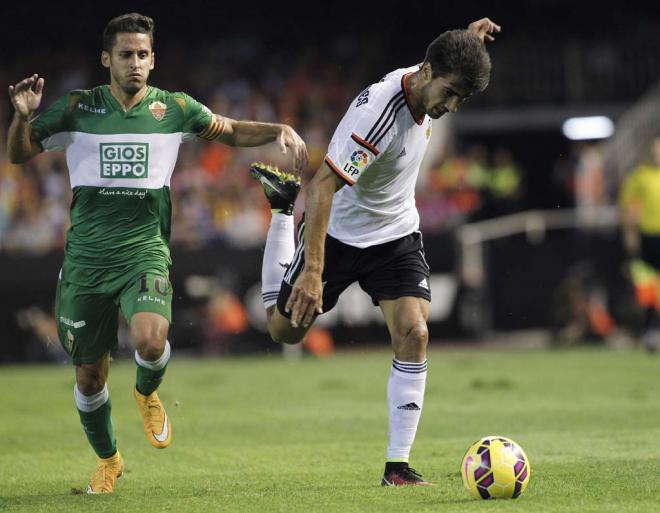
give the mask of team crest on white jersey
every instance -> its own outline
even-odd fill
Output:
[[[154,118],[158,121],[160,121],[164,118],[167,108],[167,106],[163,103],[158,101],[154,101],[149,105],[149,109]]]

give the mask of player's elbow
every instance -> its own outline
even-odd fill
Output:
[[[324,162],[311,180],[308,186],[308,194],[311,189],[319,192],[322,195],[331,196],[345,185],[345,182],[333,172],[326,162]]]
[[[17,143],[10,137],[7,142],[7,157],[12,164],[24,164],[36,155],[42,151],[42,148],[34,143],[27,145]]]
[[[11,164],[19,165],[25,163],[30,160],[30,156],[20,152],[8,149],[8,157]]]
[[[224,144],[229,146],[234,147],[240,146],[238,139],[238,136],[235,124],[235,120],[229,118],[223,117],[222,120],[223,124],[221,134],[215,139]]]

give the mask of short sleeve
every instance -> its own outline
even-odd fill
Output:
[[[350,106],[337,128],[330,143],[325,161],[328,166],[349,185],[355,184],[363,174],[382,154],[389,146],[396,133],[396,114],[401,107],[405,105],[405,99],[401,90],[392,94],[392,89],[381,83],[372,85],[357,96]]]
[[[31,120],[30,125],[31,138],[39,142],[46,151],[62,151],[66,148],[68,139],[70,139],[67,127],[67,122],[70,110],[70,93],[59,99],[38,116]]]
[[[222,132],[224,123],[221,117],[213,114],[210,109],[201,103],[184,93],[176,93],[175,97],[182,108],[184,112],[183,135],[183,141],[190,140],[197,136],[208,140],[212,140],[218,137]]]

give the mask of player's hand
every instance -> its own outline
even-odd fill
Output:
[[[501,27],[486,17],[469,24],[467,31],[479,37],[482,41],[486,41],[490,42],[496,40],[492,34],[501,32]]]
[[[291,148],[293,155],[293,168],[294,172],[299,173],[306,167],[308,160],[308,154],[306,146],[301,137],[288,125],[281,125],[281,130],[277,140],[282,154],[285,155],[287,152],[287,148]]]
[[[14,86],[9,85],[9,96],[16,112],[21,118],[29,118],[32,114],[39,106],[42,98],[42,94],[44,86],[44,79],[35,74],[30,77],[23,80]]]
[[[323,287],[320,273],[303,270],[296,280],[293,286],[292,291],[285,306],[285,311],[291,313],[291,326],[295,328],[300,326],[307,327],[312,323],[315,314],[322,314],[322,291]]]

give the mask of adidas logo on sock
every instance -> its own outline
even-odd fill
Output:
[[[403,405],[397,407],[397,409],[402,410],[420,410],[420,407],[414,402],[413,402]]]
[[[429,288],[428,283],[426,278],[425,278],[423,279],[422,279],[418,285],[418,286],[427,290],[429,290]]]
[[[406,148],[404,147],[397,157],[398,158],[400,158],[406,156],[407,152],[406,154]]]

